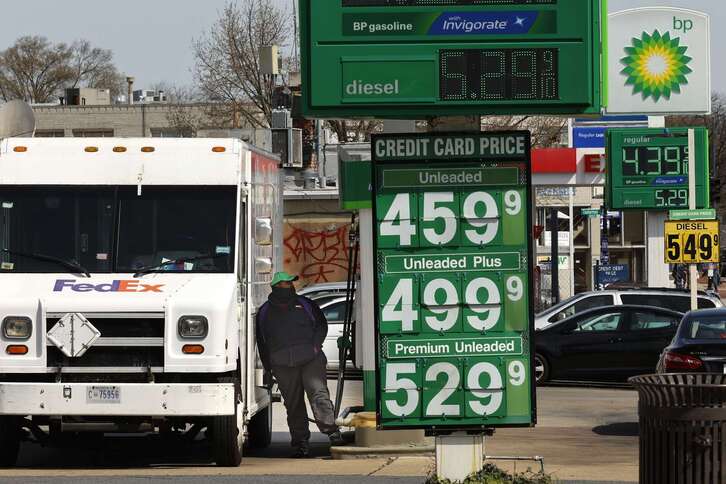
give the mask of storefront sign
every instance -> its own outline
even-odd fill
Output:
[[[606,161],[605,155],[593,154],[589,154],[584,156],[585,168],[585,173],[605,173]]]
[[[602,127],[577,127],[573,129],[573,135],[572,146],[575,148],[605,148],[605,135],[608,128]]]
[[[628,265],[599,265],[597,268],[597,279],[600,284],[610,284],[620,282],[626,282],[630,280],[630,271]]]
[[[376,267],[377,281],[375,289],[376,327],[378,346],[378,423],[381,428],[479,429],[483,426],[530,426],[534,421],[533,349],[532,344],[531,212],[530,140],[527,132],[462,135],[374,135],[372,140]],[[437,145],[451,147],[456,153],[437,150]]]

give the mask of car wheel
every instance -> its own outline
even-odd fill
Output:
[[[535,380],[537,384],[541,384],[545,382],[549,379],[549,375],[550,369],[549,364],[547,360],[544,356],[540,354],[536,354],[534,360],[534,366]]]

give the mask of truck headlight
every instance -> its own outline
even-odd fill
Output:
[[[208,321],[206,317],[202,316],[182,316],[178,322],[178,333],[181,338],[196,339],[206,338],[208,332]]]
[[[21,340],[25,340],[29,339],[32,333],[32,323],[31,318],[14,316],[8,316],[3,319],[2,328],[3,336],[8,339]]]

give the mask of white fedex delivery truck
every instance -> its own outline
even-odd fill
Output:
[[[281,264],[282,205],[278,159],[233,139],[58,139],[12,138],[0,140],[0,466],[15,465],[20,439],[51,440],[68,432],[147,432],[207,434],[217,465],[234,466],[240,463],[243,445],[267,446],[271,438],[271,394],[265,387],[255,347],[254,315],[267,296],[271,272]]]

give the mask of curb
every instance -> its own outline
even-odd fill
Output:
[[[394,456],[432,456],[435,452],[435,445],[414,446],[408,445],[395,445],[393,446],[361,447],[352,446],[344,447],[331,447],[330,451],[332,459],[337,460],[382,458]]]

